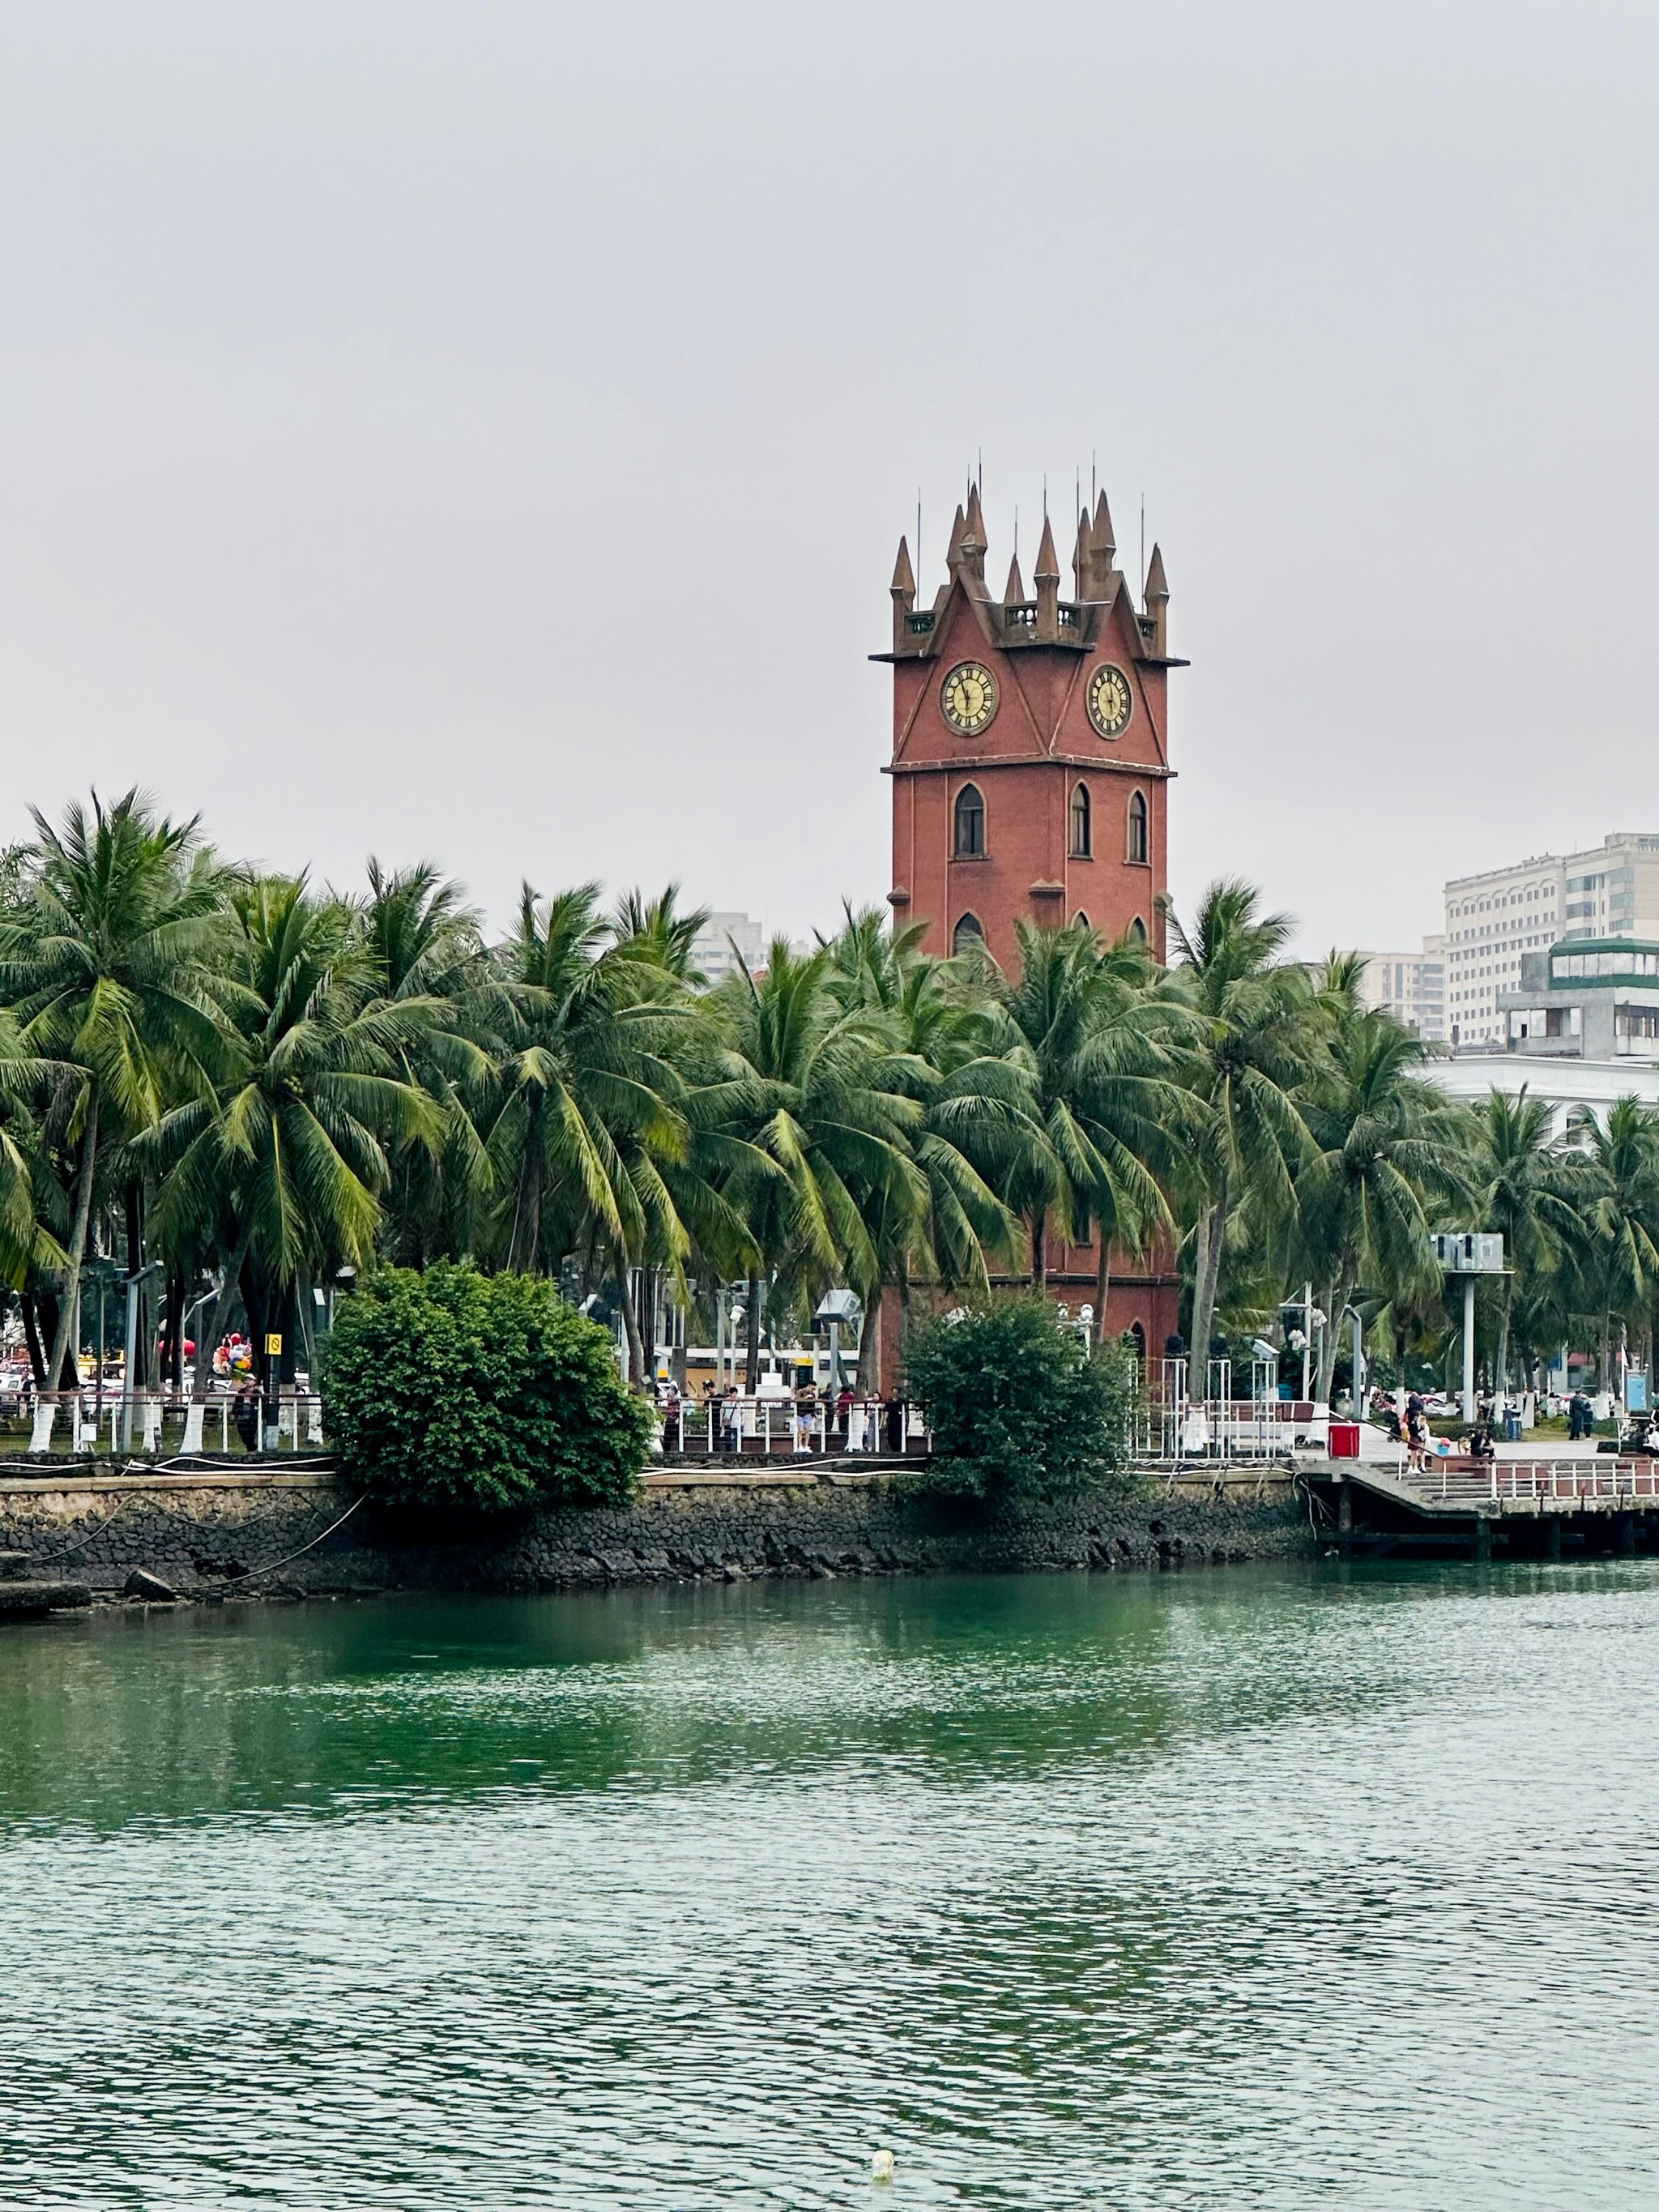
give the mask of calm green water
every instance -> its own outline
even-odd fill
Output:
[[[383,1603],[53,1624],[0,1638],[0,2205],[101,2207],[907,2207],[1628,2208],[1653,2203],[1659,1863],[1659,1571],[1635,1564],[1589,1569],[1227,1571],[1198,1578],[1060,1577],[740,1587],[573,1599]],[[866,2179],[876,2142],[899,2154],[891,2191]]]

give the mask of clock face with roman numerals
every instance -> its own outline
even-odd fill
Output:
[[[1097,666],[1089,680],[1086,696],[1087,709],[1091,723],[1102,737],[1114,739],[1121,734],[1132,717],[1133,698],[1129,682],[1123,671],[1109,662]]]
[[[958,734],[977,735],[988,726],[997,711],[999,698],[996,679],[988,669],[975,662],[964,662],[951,669],[943,681],[940,693],[941,710],[949,726]]]

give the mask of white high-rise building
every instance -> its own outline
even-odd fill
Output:
[[[1359,987],[1360,1003],[1370,1008],[1387,1009],[1417,1036],[1429,1042],[1443,1042],[1446,1038],[1445,943],[1441,936],[1425,936],[1420,952],[1372,952],[1363,955],[1365,963]]]
[[[1659,939],[1659,835],[1621,833],[1608,836],[1599,848],[1565,855],[1543,854],[1513,865],[1452,879],[1445,886],[1445,950],[1446,1032],[1454,1046],[1465,1049],[1503,1047],[1508,1018],[1499,1008],[1499,994],[1522,987],[1522,957],[1570,938]]]
[[[693,965],[713,987],[737,970],[738,953],[752,974],[764,967],[766,945],[763,926],[744,913],[713,912],[694,940],[691,950]]]

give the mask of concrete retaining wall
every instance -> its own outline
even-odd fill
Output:
[[[415,1589],[535,1589],[656,1579],[860,1572],[1000,1571],[1056,1568],[1134,1569],[1302,1556],[1314,1548],[1305,1506],[1284,1480],[1159,1486],[1133,1499],[1088,1498],[1058,1506],[985,1516],[915,1498],[885,1480],[829,1477],[804,1481],[793,1474],[653,1474],[629,1508],[542,1513],[475,1538],[437,1543],[401,1518],[365,1504],[301,1558],[353,1502],[329,1477],[259,1471],[124,1477],[89,1474],[0,1477],[0,1546],[29,1552],[32,1572],[70,1571],[102,1591],[118,1591],[135,1567],[159,1575],[183,1595],[209,1596],[245,1588],[275,1595]]]

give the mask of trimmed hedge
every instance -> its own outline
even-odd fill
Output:
[[[630,1498],[652,1444],[654,1419],[650,1408],[621,1382],[609,1334],[566,1304],[549,1281],[514,1274],[486,1275],[447,1262],[420,1272],[390,1267],[375,1272],[337,1310],[322,1369],[325,1430],[347,1478],[391,1502],[428,1509],[502,1510],[539,1504],[617,1504]]]
[[[1138,1372],[1133,1355],[1119,1344],[1089,1349],[1075,1331],[1059,1327],[1052,1304],[1038,1296],[1001,1299],[983,1310],[927,1322],[909,1338],[905,1356],[908,1389],[926,1412],[933,1442],[934,1461],[923,1481],[928,1488],[989,1499],[1054,1500],[1106,1485],[1129,1469]]]

